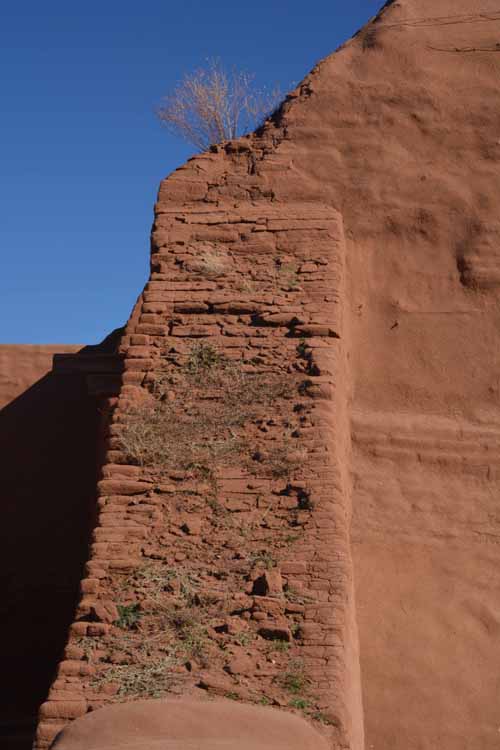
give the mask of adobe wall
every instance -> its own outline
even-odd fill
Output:
[[[290,200],[297,185],[323,189],[325,202],[342,212],[346,239],[353,398],[353,549],[367,747],[459,750],[493,750],[498,744],[499,599],[496,584],[499,563],[498,476],[497,462],[500,432],[498,371],[500,367],[499,228],[496,195],[500,192],[499,94],[500,58],[497,45],[500,29],[499,6],[494,0],[398,0],[335,54],[322,61],[308,80],[311,92],[306,105],[287,114],[289,138],[279,148],[293,160],[294,180],[288,180]]]
[[[152,236],[151,275],[120,343],[124,371],[118,397],[107,402],[112,411],[98,493],[99,513],[75,619],[65,652],[47,700],[41,707],[37,746],[44,749],[68,721],[107,703],[145,697],[136,677],[156,668],[153,694],[216,695],[302,712],[331,739],[332,748],[363,748],[363,727],[349,532],[350,523],[348,341],[344,317],[345,247],[341,216],[317,196],[285,202],[273,188],[274,175],[291,168],[275,151],[282,133],[274,126],[260,137],[246,138],[193,159],[161,184]],[[241,393],[242,429],[236,426],[220,437],[227,442],[245,437],[251,444],[216,455],[209,476],[185,465],[136,464],[123,449],[127,426],[152,400],[159,382],[169,384],[162,396],[183,431],[193,412],[211,418],[204,405],[208,398],[219,410],[230,382],[205,390],[205,383],[192,379],[193,354],[215,351],[232,379],[247,378],[257,407]],[[188,632],[177,611],[188,587],[190,616],[200,618]],[[131,628],[119,619],[125,613],[140,613]],[[171,641],[161,641],[165,632],[173,633]]]
[[[127,604],[151,591],[134,572],[144,557],[187,571],[188,577],[207,587],[191,564],[212,538],[222,557],[206,566],[251,599],[228,613],[257,629],[250,641],[257,650],[259,622],[276,620],[283,635],[303,633],[287,648],[317,662],[330,697],[333,716],[313,706],[337,746],[361,746],[354,615],[348,540],[350,467],[354,483],[353,546],[367,744],[387,748],[493,749],[497,745],[498,569],[497,457],[500,431],[499,394],[498,218],[495,196],[500,192],[498,10],[495,0],[402,0],[386,3],[382,13],[332,56],[321,62],[260,134],[194,159],[163,184],[153,236],[153,274],[124,343],[126,374],[114,418],[100,503],[102,507],[83,603],[40,726],[40,746],[70,717],[111,699],[90,691],[103,660],[130,658],[114,644],[110,622],[118,612],[91,604],[96,592],[108,603],[124,590]],[[235,363],[250,349],[249,365],[294,375],[302,371],[313,384],[299,391],[309,408],[305,431],[321,428],[314,415],[330,419],[306,453],[325,463],[327,496],[316,504],[305,499],[299,478],[277,492],[264,483],[264,497],[280,497],[259,515],[277,538],[285,506],[295,507],[304,536],[280,562],[280,578],[246,568],[242,525],[219,545],[221,529],[253,511],[245,498],[257,490],[243,473],[229,477],[240,489],[205,513],[200,498],[209,496],[193,484],[171,511],[168,498],[186,478],[178,475],[159,490],[155,478],[125,464],[119,450],[124,414],[164,360],[181,373],[198,339],[233,342]],[[214,629],[233,658],[214,676],[192,661],[192,688],[251,700],[255,694],[245,642],[236,621],[213,618]],[[291,701],[271,686],[282,657],[264,653],[257,659],[259,683],[279,706]],[[310,541],[316,517],[323,533],[335,535],[324,549],[322,584],[308,580],[318,540]],[[270,422],[254,425],[264,441],[274,437],[287,412],[287,400],[276,399]],[[307,593],[282,608],[261,592],[289,586],[308,584]],[[299,351],[302,305],[326,327],[310,330]],[[206,259],[221,253],[232,270],[208,279]],[[335,597],[342,590],[344,607],[327,605],[324,624],[310,603]],[[346,275],[340,282],[339,231],[326,238],[342,214]],[[328,648],[340,647],[334,659],[312,637],[325,625],[334,636]],[[233,254],[254,277],[234,285]],[[271,347],[254,356],[255,341],[279,341],[279,354]],[[166,396],[175,403],[187,385],[181,378]],[[353,456],[349,458],[348,410],[352,418]],[[335,269],[317,300],[318,281]],[[112,484],[127,473],[139,484]],[[333,503],[332,515],[322,516],[322,502]],[[118,591],[116,569],[127,584]],[[176,552],[157,552],[163,541]],[[310,459],[297,472],[313,469]],[[304,247],[312,257],[302,264]],[[326,350],[333,362],[320,361]]]
[[[60,377],[54,372],[43,373],[53,354],[50,349],[65,349],[75,353],[75,347],[34,347],[5,347],[0,347],[0,364],[9,396],[19,388],[30,385],[0,410],[0,450],[2,469],[0,479],[1,516],[0,531],[0,579],[2,587],[0,657],[3,672],[0,687],[0,746],[6,750],[27,750],[31,749],[39,704],[45,699],[63,650],[78,598],[79,585],[87,556],[90,532],[95,520],[95,489],[97,478],[97,452],[99,417],[96,399],[90,394],[85,375],[81,373],[71,378]]]
[[[52,369],[52,359],[55,353],[75,353],[82,347],[77,345],[12,345],[0,344],[0,410],[15,398],[20,395],[45,375]]]

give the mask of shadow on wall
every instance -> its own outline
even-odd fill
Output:
[[[0,500],[1,504],[0,531],[0,746],[1,750],[30,750],[32,743],[37,709],[44,700],[64,648],[68,628],[73,619],[95,511],[98,413],[96,400],[88,395],[84,374],[67,377],[50,372],[0,412]],[[97,347],[87,347],[74,356],[78,357]]]

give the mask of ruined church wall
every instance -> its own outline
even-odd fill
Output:
[[[118,395],[104,400],[106,455],[98,488],[98,517],[78,607],[65,653],[46,703],[41,707],[37,746],[44,749],[67,722],[108,702],[145,696],[121,693],[118,674],[124,674],[124,661],[145,662],[134,650],[136,632],[124,633],[116,624],[123,606],[139,606],[145,613],[141,624],[155,634],[160,615],[149,617],[141,576],[152,569],[196,581],[198,601],[210,598],[210,620],[203,624],[209,658],[197,657],[173,666],[169,691],[177,695],[207,693],[304,712],[331,740],[333,748],[361,748],[363,732],[349,534],[351,510],[347,464],[349,449],[347,340],[344,319],[345,248],[341,216],[317,196],[307,195],[304,200],[282,200],[273,189],[273,175],[289,168],[279,160],[279,132],[270,131],[196,157],[161,184],[152,235],[151,276],[120,341],[124,372]],[[182,400],[190,390],[189,362],[201,345],[213,351],[258,389],[266,382],[280,386],[263,407],[265,413],[244,425],[252,445],[237,455],[216,459],[210,482],[184,468],[174,471],[136,465],[123,449],[123,432],[132,412],[149,403],[159,377],[175,373],[165,395],[180,420],[185,419]],[[300,696],[285,682],[292,663]],[[206,393],[193,396],[193,408],[198,408]],[[220,388],[210,395],[218,403],[224,396]],[[128,637],[132,645],[125,658],[123,642]]]

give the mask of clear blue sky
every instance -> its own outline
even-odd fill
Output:
[[[16,2],[2,2],[0,26],[0,343],[95,343],[126,320],[147,276],[152,208],[160,180],[186,160],[192,150],[161,129],[152,112],[161,97],[185,73],[212,57],[255,73],[258,85],[280,85],[284,91],[300,81],[321,57],[326,56],[377,12],[383,0],[255,0],[251,3],[222,0],[89,0],[79,3],[57,0]]]

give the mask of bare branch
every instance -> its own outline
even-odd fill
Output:
[[[199,149],[204,150],[213,144],[226,140],[231,140],[256,127],[274,111],[283,97],[278,89],[269,92],[254,89],[254,76],[242,71],[232,70],[228,73],[218,60],[210,60],[206,69],[201,68],[185,75],[172,92],[164,98],[157,112],[160,122],[170,132],[193,144]]]

